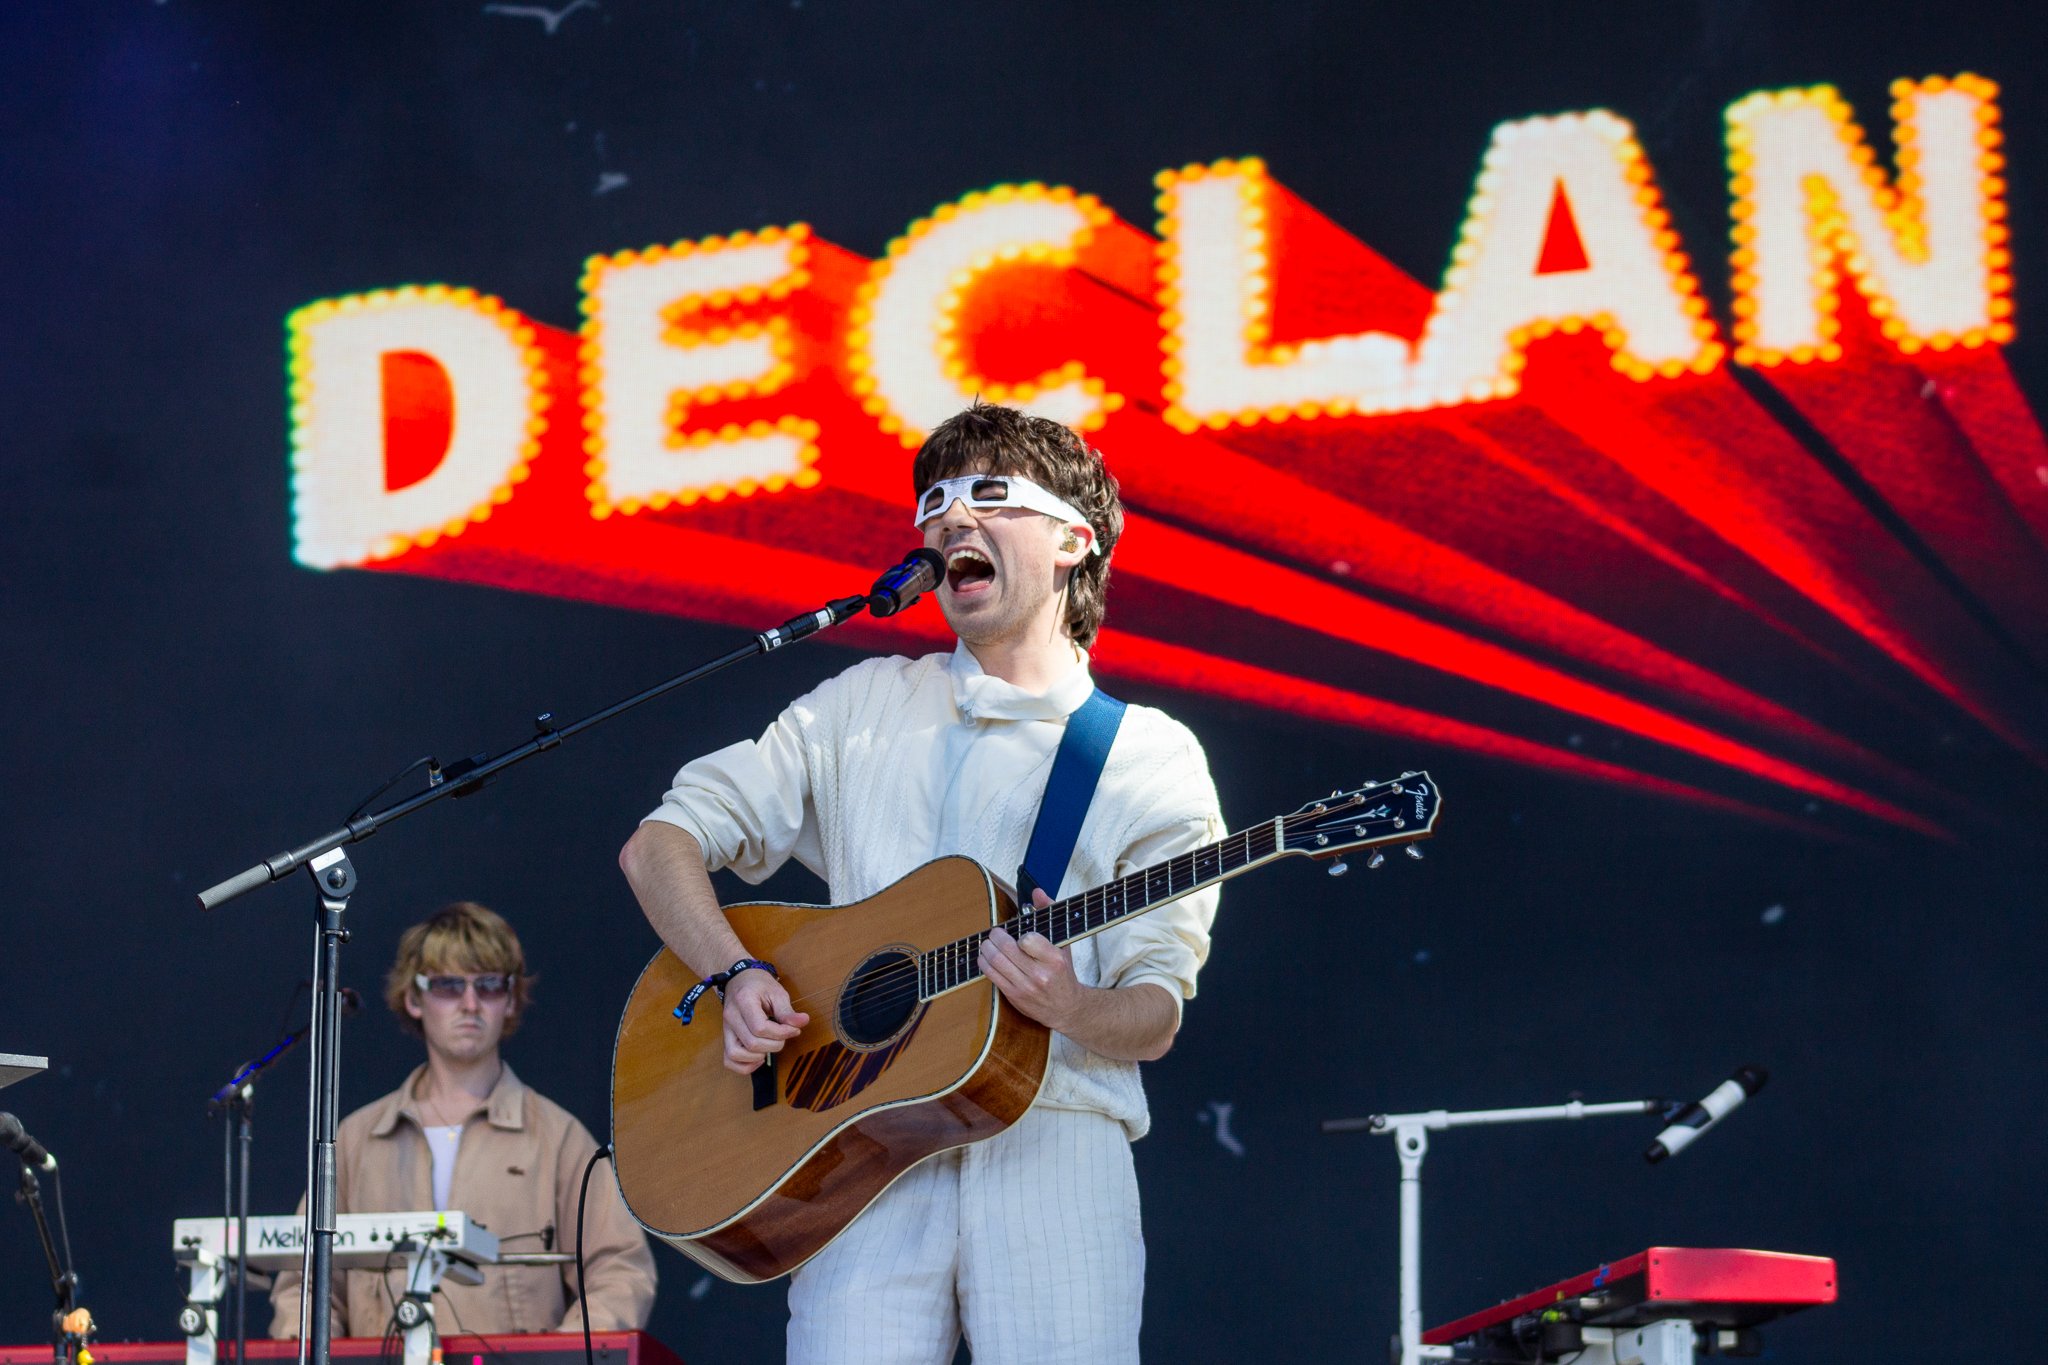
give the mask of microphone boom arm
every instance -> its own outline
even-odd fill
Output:
[[[200,908],[211,911],[250,891],[282,879],[336,849],[368,839],[385,825],[445,798],[471,794],[507,769],[639,706],[742,661],[795,642],[852,618],[869,605],[864,595],[834,599],[817,610],[795,616],[741,646],[566,725],[557,725],[550,711],[535,717],[535,737],[463,769],[458,775],[431,781],[427,788],[376,811],[350,819],[346,824],[258,863],[198,893]]]

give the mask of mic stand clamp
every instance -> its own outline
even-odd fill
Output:
[[[761,653],[768,653],[849,619],[866,606],[866,600],[859,597],[846,597],[833,600],[817,611],[796,616],[776,627],[757,636]]]

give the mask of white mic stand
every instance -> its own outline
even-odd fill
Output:
[[[1455,1112],[1442,1110],[1323,1121],[1320,1129],[1326,1133],[1364,1132],[1394,1135],[1400,1162],[1400,1274],[1399,1365],[1420,1365],[1426,1361],[1442,1361],[1454,1358],[1452,1347],[1423,1345],[1420,1273],[1421,1212],[1421,1170],[1428,1148],[1427,1131],[1469,1126],[1553,1120],[1576,1120],[1594,1116],[1662,1113],[1668,1106],[1663,1099],[1591,1104],[1575,1101],[1562,1105]]]

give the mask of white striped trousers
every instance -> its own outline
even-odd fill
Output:
[[[1035,1107],[997,1138],[926,1160],[898,1180],[833,1243],[792,1277],[787,1343],[789,1365],[949,1365],[964,1334],[976,1365],[1137,1365],[1144,1263],[1138,1196],[1128,1138],[1122,1124],[1100,1113]]]

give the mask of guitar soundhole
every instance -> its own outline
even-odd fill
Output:
[[[868,957],[850,976],[840,996],[838,1011],[839,1034],[855,1047],[872,1047],[885,1043],[898,1034],[919,1007],[917,967],[913,956],[904,951],[886,950]]]

